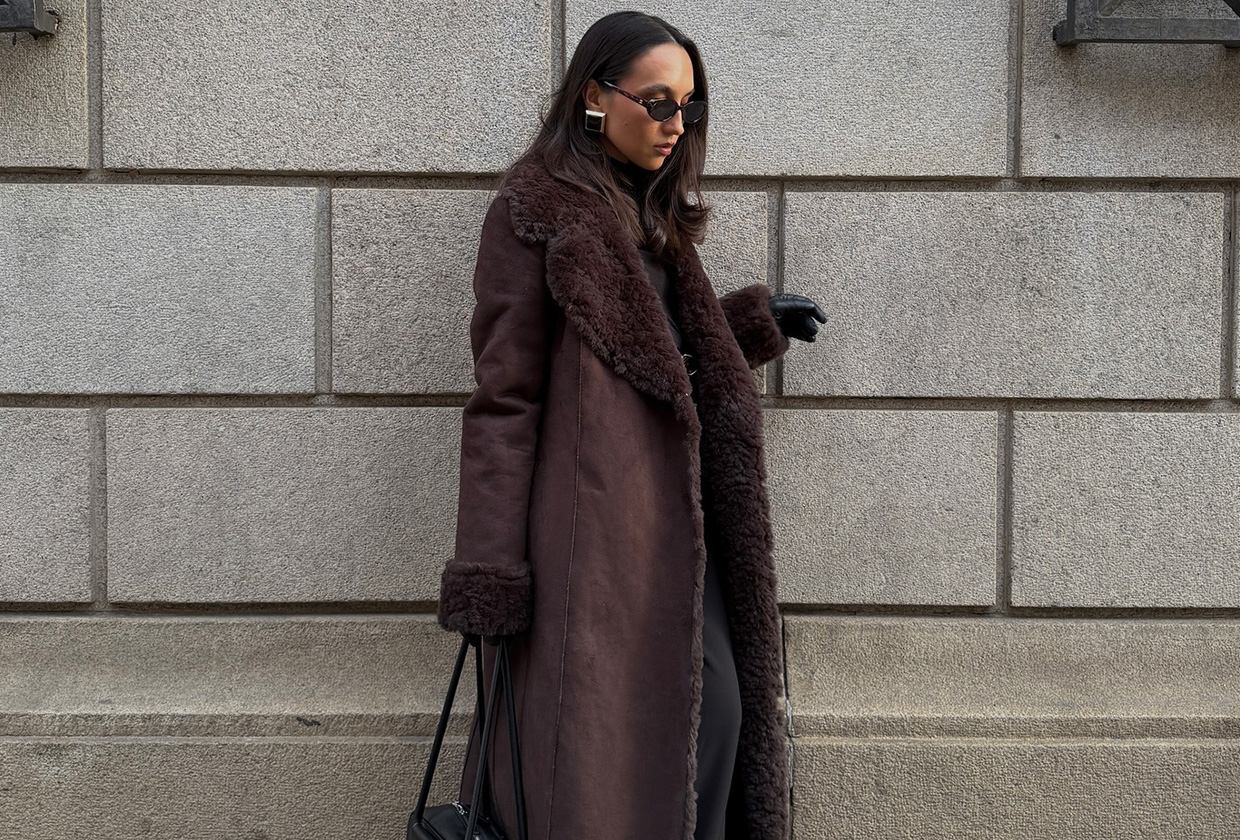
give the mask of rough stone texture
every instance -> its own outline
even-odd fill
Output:
[[[716,208],[705,240],[699,247],[699,257],[716,293],[719,297],[755,282],[773,283],[769,270],[771,256],[768,232],[770,225],[767,193],[715,190],[704,193],[706,200]],[[765,365],[753,371],[753,376],[761,392],[769,392],[773,386],[767,381],[773,366]]]
[[[1240,606],[1240,550],[1235,535],[1235,524],[1240,518],[1240,414],[1057,412],[1016,412],[1013,448],[1013,546],[1012,601],[1018,605],[1075,606]]]
[[[469,325],[474,303],[472,283],[482,223],[493,194],[485,190],[334,190],[332,195],[333,283],[333,391],[338,392],[470,392],[474,387]]]
[[[0,367],[0,393],[306,393],[314,390],[314,190],[290,188],[99,184],[7,184],[0,189],[0,288],[5,289],[0,325],[5,361]]]
[[[793,192],[786,194],[785,285],[799,287],[820,302],[829,317],[815,343],[787,359],[784,393],[862,396],[960,396],[1130,398],[1203,398],[1219,396],[1220,327],[1225,256],[1225,196],[1217,193],[945,192]]]
[[[996,414],[988,411],[772,410],[765,413],[766,451],[781,603],[992,604],[995,598],[997,432]]]
[[[79,736],[433,736],[461,637],[441,630],[431,616],[306,616],[146,617],[83,616],[7,617],[0,614],[0,735]],[[454,704],[450,732],[465,735],[474,704],[473,651],[469,652]]]
[[[1006,173],[1009,15],[1007,4],[974,0],[942,5],[869,3],[735,0],[711,6],[680,0],[649,11],[676,25],[698,44],[711,85],[710,152],[706,164],[707,174],[900,176],[999,175]],[[588,27],[602,15],[632,6],[619,0],[588,0],[566,5],[567,49],[569,56]]]
[[[1233,738],[1240,736],[1240,662],[1234,654],[1240,642],[1240,626],[1233,621],[968,618],[788,615],[785,619],[789,686],[795,734],[846,737],[1050,737]]]
[[[60,13],[59,27],[53,36],[35,38],[25,33],[19,34],[15,43],[11,32],[0,34],[0,168],[57,167],[82,169],[89,165],[89,139],[87,105],[86,39],[85,0],[56,0],[45,5]]]
[[[91,600],[89,544],[89,506],[88,485],[89,463],[88,411],[75,409],[0,409],[0,602],[38,601],[61,602],[83,602]]]
[[[706,201],[715,207],[705,241],[697,247],[703,266],[717,295],[721,297],[732,291],[757,282],[769,283],[775,291],[770,271],[771,252],[768,232],[771,226],[768,197],[764,192],[718,190],[703,191]],[[773,388],[770,379],[772,365],[763,365],[751,373],[760,391],[767,393]]]
[[[1195,840],[1233,837],[1239,798],[1240,746],[1233,740],[1212,741],[1022,740],[827,739],[812,738],[795,741],[793,837],[797,839],[922,840],[929,837],[956,840],[1101,840]]]
[[[87,831],[92,840],[133,840],[144,837],[213,840],[389,840],[404,836],[406,820],[416,804],[431,740],[384,738],[351,740],[299,737],[259,739],[143,739],[0,739],[0,840],[61,840]],[[444,744],[429,801],[433,804],[450,802],[464,757],[463,740],[455,737]]]
[[[114,601],[214,602],[347,601],[433,601],[437,598],[440,573],[452,549],[459,466],[460,408],[122,409],[108,411],[108,591]]]
[[[103,49],[104,166],[111,168],[465,172],[501,170],[515,156],[537,127],[537,106],[551,85],[551,5],[545,0],[503,0],[482,4],[351,0],[263,5],[229,0],[215,3],[138,4],[105,2],[102,9]]]
[[[698,247],[702,264],[718,296],[757,282],[769,283],[770,244],[768,234],[769,211],[767,194],[763,192],[731,191],[716,190],[703,193],[706,201],[715,208],[705,242]]]
[[[1088,43],[1059,48],[1052,39],[1052,28],[1066,14],[1063,0],[1030,0],[1024,4],[1023,73],[1021,120],[1021,174],[1034,176],[1173,177],[1240,178],[1240,145],[1234,141],[1240,129],[1240,61],[1222,46],[1207,44]],[[1124,15],[1159,17],[1202,13],[1201,4],[1147,4],[1124,6]],[[1222,2],[1214,2],[1218,14],[1232,14]]]

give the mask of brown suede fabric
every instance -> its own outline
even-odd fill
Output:
[[[766,305],[771,290],[760,282],[718,299],[692,246],[676,263],[677,319],[697,371],[690,377],[638,252],[600,198],[554,180],[539,161],[519,162],[484,221],[474,281],[477,304],[470,327],[477,387],[463,411],[460,491],[455,553],[443,573],[438,618],[444,629],[510,635],[530,840],[693,840],[695,818],[696,735],[700,717],[702,601],[706,538],[719,559],[740,686],[743,712],[728,840],[786,840],[790,823],[782,642],[765,480],[761,399],[750,370],[780,356],[788,347]],[[492,773],[502,826],[511,840],[516,836],[506,719],[501,708],[492,745]],[[462,781],[462,799],[469,802],[479,740],[474,737]]]

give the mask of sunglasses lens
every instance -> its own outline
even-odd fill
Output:
[[[651,117],[657,121],[664,121],[672,117],[677,111],[676,104],[669,100],[656,100],[649,111]]]
[[[706,101],[702,100],[695,100],[686,104],[683,109],[683,120],[687,125],[698,121],[705,115],[707,107]]]

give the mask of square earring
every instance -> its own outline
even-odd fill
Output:
[[[586,108],[585,113],[585,130],[588,131],[602,133],[605,120],[605,112],[595,111]]]

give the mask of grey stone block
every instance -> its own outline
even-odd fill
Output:
[[[995,598],[997,432],[996,414],[987,411],[773,410],[765,413],[766,451],[781,603],[992,604]]]
[[[770,224],[767,193],[716,190],[704,193],[707,202],[715,207],[706,239],[699,247],[699,257],[717,295],[721,297],[732,291],[756,282],[771,283],[769,268],[770,257],[768,232]],[[761,392],[769,392],[768,375],[770,365],[765,365],[751,372]]]
[[[1138,741],[1084,740],[1029,742],[1018,740],[840,740],[815,738],[796,741],[793,838],[863,838],[867,840],[919,840],[923,838],[1037,840],[1196,840],[1232,837],[1240,798],[1235,779],[1240,768],[1240,747],[1233,741]]]
[[[977,396],[1105,398],[1206,398],[1218,396],[1223,274],[1226,261],[1225,196],[1215,193],[945,192],[787,193],[785,282],[818,299],[829,316],[815,343],[787,360],[784,393],[861,396]]]
[[[716,190],[704,193],[706,202],[714,206],[711,224],[705,241],[698,248],[703,267],[719,297],[755,282],[769,283],[770,246],[768,234],[769,225],[768,198],[765,192],[731,191]]]
[[[23,168],[46,167],[84,169],[89,166],[89,133],[87,103],[86,40],[86,5],[84,0],[59,0],[46,5],[60,13],[59,27],[53,36],[35,38],[23,32],[14,41],[12,33],[0,33],[0,128],[0,168]]]
[[[710,152],[706,164],[708,174],[819,176],[823,175],[890,176],[1002,175],[1007,170],[1009,9],[1005,4],[973,1],[942,5],[907,4],[897,10],[885,3],[733,1],[715,6],[682,1],[661,6],[652,12],[673,23],[699,45],[710,86]],[[569,56],[588,27],[602,15],[631,6],[619,0],[590,0],[566,5],[567,48]],[[640,107],[626,100],[616,107]]]
[[[74,409],[0,409],[0,601],[86,602],[91,600],[90,561],[88,410]]]
[[[482,223],[493,194],[486,191],[431,190],[334,190],[333,203],[333,391],[340,392],[471,392],[474,387],[469,328],[474,302],[472,283]]]
[[[1024,606],[1119,606],[1240,607],[1240,555],[1234,525],[1240,518],[1240,415],[1192,413],[1027,412],[1016,413],[1013,448],[1013,537],[1012,602]]]
[[[534,133],[540,101],[551,85],[551,5],[545,0],[507,0],[475,5],[387,0],[316,2],[231,7],[191,3],[161,5],[105,4],[102,10],[104,163],[109,168],[401,172],[497,171],[506,167]]]
[[[0,736],[433,736],[461,638],[440,629],[432,616],[299,616],[141,617],[90,616],[6,617],[0,613]],[[472,651],[454,702],[450,733],[466,735],[474,703]]]
[[[1021,175],[1073,177],[1240,177],[1240,145],[1234,141],[1240,126],[1240,64],[1221,45],[1094,43],[1059,48],[1052,39],[1052,27],[1065,16],[1063,0],[1032,0],[1024,4],[1023,73],[1021,128]],[[1145,3],[1141,9],[1129,2],[1123,14],[1158,17],[1201,13],[1201,8],[1167,8],[1168,3]],[[1211,4],[1219,14],[1231,14],[1222,2]]]
[[[415,806],[430,747],[430,740],[296,738],[94,739],[0,739],[0,779],[4,779],[5,795],[0,798],[0,840],[58,840],[87,831],[92,840],[133,840],[140,837],[269,840],[389,840],[404,836],[406,819]],[[454,797],[463,760],[463,739],[455,738],[445,744],[431,791],[430,803],[446,803]]]
[[[258,187],[8,184],[0,187],[0,286],[7,290],[0,326],[6,345],[0,372],[0,393],[281,393],[314,391],[314,190]]]
[[[843,737],[998,738],[1039,737],[1232,738],[1240,734],[1240,663],[1233,653],[1240,644],[1240,627],[1229,621],[969,618],[787,615],[785,619],[788,676],[795,734]]]
[[[460,408],[276,408],[272,409],[121,409],[108,411],[108,595],[115,601],[205,602],[360,601],[435,601],[441,571],[452,550],[459,474]]]

